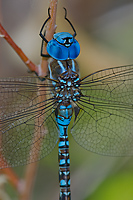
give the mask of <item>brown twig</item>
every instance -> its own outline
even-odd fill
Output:
[[[3,173],[7,175],[8,179],[13,186],[18,190],[19,183],[19,179],[17,175],[16,175],[12,169],[13,168],[7,168],[0,170],[0,173]],[[8,166],[8,164],[1,154],[0,155],[0,167],[4,166]]]
[[[22,60],[27,66],[31,71],[36,71],[34,72],[38,73],[38,67],[31,61],[29,59],[24,53],[15,43],[10,36],[6,31],[1,24],[0,22],[0,37],[3,37],[10,45],[19,56]]]
[[[15,172],[11,169],[13,168],[6,168],[0,171],[0,172],[7,175],[8,179],[13,186],[18,190],[20,180],[19,179]]]
[[[27,166],[25,174],[25,186],[23,194],[21,196],[21,200],[29,200],[31,194],[35,179],[36,171],[37,171],[38,163],[36,162]],[[46,37],[48,41],[52,38],[55,31],[56,26],[55,24],[56,18],[56,14],[57,4],[58,0],[50,0],[50,12],[51,18],[47,26],[46,33]],[[30,151],[31,158],[31,160],[33,156],[31,156],[35,153],[36,149],[40,149],[41,144],[42,140],[40,137],[40,132],[35,132],[34,135],[33,144],[35,145],[31,146],[31,153]],[[42,58],[41,63],[40,70],[38,70],[38,75],[41,76],[45,76],[47,73],[47,60],[46,58]],[[42,91],[38,91],[38,98],[39,102],[43,102],[45,99],[45,93],[42,94]],[[44,115],[42,116],[40,116],[39,119],[37,119],[39,122],[39,124],[42,124],[44,120]],[[41,132],[43,132],[45,136],[45,129],[46,128],[42,128]],[[39,155],[39,152],[38,150],[38,155],[36,151],[36,156],[38,159]],[[45,44],[44,51],[46,54],[46,46]]]
[[[9,176],[9,180],[12,181],[13,185],[20,191],[21,191],[21,200],[29,200],[30,198],[32,189],[34,184],[35,176],[37,169],[38,163],[37,165],[37,162],[27,166],[25,176],[25,183],[23,184],[19,184],[21,182],[13,172],[11,169],[4,169],[4,172]],[[27,66],[31,71],[35,71],[39,76],[45,76],[47,72],[47,58],[42,58],[41,62],[41,66],[40,68],[30,61],[26,55],[24,53],[15,43],[0,23],[0,37],[2,37],[6,40],[19,56],[22,60]],[[56,28],[55,22],[56,20],[56,14],[57,4],[58,0],[50,0],[50,12],[51,18],[48,23],[47,26],[46,33],[46,37],[48,41],[52,38]],[[38,137],[39,133],[35,133],[34,136],[34,140]],[[38,147],[39,148],[41,144],[41,139],[39,143],[38,141],[36,144]],[[31,154],[35,152],[34,151],[35,145],[33,149],[33,147],[30,148],[32,149]],[[46,44],[44,47],[44,51],[46,54]],[[43,120],[42,117],[38,120],[41,122]],[[39,92],[38,96],[42,96],[42,93],[41,95],[39,90],[38,92]],[[18,188],[18,184],[20,187],[21,188]],[[43,97],[45,98],[44,95],[43,93]],[[42,101],[40,98],[39,101]],[[43,130],[44,132],[46,131],[44,130]],[[40,155],[35,155],[38,156]]]

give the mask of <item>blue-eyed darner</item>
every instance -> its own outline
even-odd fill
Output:
[[[48,18],[44,23],[40,32],[43,42],[47,42],[47,51],[51,57],[48,62],[49,72],[48,76],[38,81],[38,77],[28,77],[1,79],[0,82],[0,162],[1,168],[18,166],[37,161],[49,154],[59,140],[59,171],[60,193],[60,200],[71,199],[70,186],[70,172],[69,145],[67,131],[70,122],[72,122],[72,134],[76,142],[84,148],[93,152],[104,155],[119,156],[133,155],[133,146],[132,148],[133,136],[132,132],[133,128],[133,65],[123,66],[102,70],[82,78],[79,77],[79,68],[77,63],[74,59],[79,55],[80,49],[79,44],[75,38],[76,32],[70,21],[65,17],[74,31],[74,35],[64,32],[56,33],[51,41],[47,40],[42,32],[46,23],[50,18],[50,13]],[[42,52],[41,50],[41,55],[44,56]]]

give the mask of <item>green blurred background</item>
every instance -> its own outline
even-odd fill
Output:
[[[130,0],[93,0],[60,0],[58,4],[57,17],[57,31],[66,31],[71,32],[71,28],[69,26],[64,20],[64,12],[63,7],[66,7],[68,11],[68,17],[74,25],[78,33],[77,38],[81,46],[81,53],[78,59],[80,67],[81,76],[104,68],[122,65],[131,64],[133,63],[133,58],[132,54],[133,50],[133,2]],[[71,180],[72,200],[133,200],[133,162],[131,157],[116,157],[115,158],[102,156],[86,151],[76,144],[71,135],[69,133],[70,143],[71,173]],[[30,59],[38,65],[40,62],[40,52],[41,40],[38,34],[43,22],[47,17],[48,0],[0,0],[0,17],[3,25],[14,40],[23,50]],[[57,200],[59,195],[58,176],[58,148],[56,147],[50,155],[40,161],[34,189],[32,197],[32,200]],[[0,77],[28,75],[26,66],[21,61],[8,44],[4,40],[0,40]],[[11,200],[17,200],[18,198],[17,194],[13,187],[7,183],[5,188]],[[20,175],[18,176],[23,177],[24,167],[18,167],[14,170]]]

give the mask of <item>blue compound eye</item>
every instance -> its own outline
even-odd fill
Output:
[[[47,47],[47,51],[49,55],[55,59],[60,60],[74,59],[79,56],[80,50],[80,46],[78,42],[70,33],[66,32],[61,32],[54,34],[54,35],[53,39],[48,42]]]

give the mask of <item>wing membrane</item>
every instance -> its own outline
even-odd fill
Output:
[[[77,143],[86,149],[97,153],[105,155],[118,156],[133,155],[133,100],[133,66],[131,65],[129,66],[125,66],[113,68],[108,69],[97,72],[86,77],[81,80],[81,91],[83,95],[77,103],[77,105],[80,109],[79,115],[77,117],[74,125],[72,130],[72,134]]]
[[[50,153],[56,144],[58,137],[58,133],[56,123],[54,119],[54,111],[56,103],[54,99],[51,94],[53,89],[52,83],[49,83],[38,81],[38,79],[34,77],[24,77],[20,78],[1,79],[0,82],[0,162],[0,168],[5,168],[5,167],[22,165],[34,162],[44,157]]]

